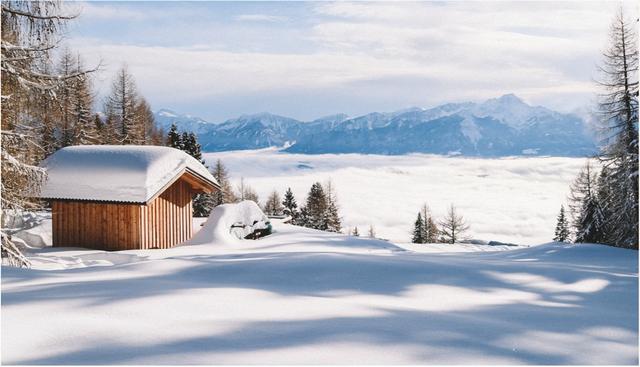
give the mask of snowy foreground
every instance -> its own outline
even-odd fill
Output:
[[[555,243],[509,251],[462,253],[417,253],[386,242],[326,233],[275,223],[275,234],[259,240],[184,246],[167,250],[111,252],[45,248],[32,255],[44,269],[49,261],[67,265],[65,270],[28,270],[2,267],[2,364],[275,364],[302,363],[485,364],[638,364],[638,252],[595,245],[573,246]],[[205,233],[195,238],[206,241]]]

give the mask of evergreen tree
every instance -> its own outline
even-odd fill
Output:
[[[421,212],[418,212],[418,215],[416,220],[414,224],[414,228],[412,234],[412,243],[424,243],[425,241],[423,236],[424,234],[424,223]]]
[[[358,229],[358,228],[359,227],[355,226],[353,231],[352,234],[353,236],[358,237],[360,236]]]
[[[332,182],[330,180],[325,183],[324,187],[327,203],[325,215],[325,219],[327,231],[331,232],[335,232],[339,233],[341,230],[341,220],[338,207],[337,201],[337,197],[333,188]]]
[[[589,160],[571,186],[570,201],[569,207],[573,220],[573,225],[575,232],[575,242],[582,243],[584,242],[597,243],[604,241],[603,225],[605,220],[603,211],[599,202],[597,192],[597,175],[594,173]]]
[[[610,48],[603,54],[604,60],[601,67],[602,77],[599,83],[604,92],[600,97],[599,106],[600,118],[608,136],[599,158],[608,172],[605,178],[609,193],[605,206],[608,208],[607,226],[610,230],[608,240],[615,246],[638,249],[638,81],[638,54],[636,28],[636,20],[626,20],[621,9],[610,29]]]
[[[290,188],[289,187],[285,193],[284,198],[282,202],[284,209],[283,211],[285,215],[289,216],[293,219],[290,221],[294,224],[299,224],[297,223],[298,215],[298,208],[296,200]]]
[[[447,243],[453,244],[459,240],[463,238],[463,234],[469,229],[469,227],[462,216],[457,213],[455,206],[451,203],[449,210],[445,216],[445,217],[440,223],[440,233]]]
[[[175,139],[178,139],[177,147],[197,160],[208,169],[202,155],[201,148],[194,133],[190,133],[184,132],[181,137],[178,133],[173,124],[170,132],[169,141],[176,144]],[[218,198],[218,193],[197,193],[193,200],[193,215],[196,217],[207,217],[215,206],[219,205],[217,200]]]
[[[322,185],[318,182],[315,182],[312,186],[307,196],[306,204],[302,211],[303,225],[307,227],[322,230],[327,230],[328,226],[326,220],[327,205],[328,201]]]
[[[267,199],[266,203],[264,208],[265,214],[274,216],[283,214],[284,208],[281,203],[281,199],[277,191],[273,190]]]
[[[555,231],[553,240],[557,242],[567,242],[569,239],[569,235],[570,235],[568,222],[566,218],[565,213],[564,206],[561,206],[560,212],[557,219],[557,223]]]
[[[170,128],[169,132],[167,133],[166,144],[167,146],[178,149],[182,150],[183,149],[183,145],[182,138],[177,129],[177,127],[175,123],[173,123]]]

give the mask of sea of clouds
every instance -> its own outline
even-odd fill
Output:
[[[560,204],[565,204],[570,184],[586,160],[582,158],[541,157],[516,157],[493,159],[452,157],[418,154],[395,156],[348,154],[303,155],[282,153],[274,149],[263,150],[205,153],[205,160],[211,168],[218,158],[227,166],[233,184],[237,186],[241,177],[256,190],[263,202],[274,188],[282,195],[289,186],[301,205],[310,187],[316,181],[325,182],[330,179],[336,190],[345,229],[357,226],[361,234],[365,234],[370,224],[374,226],[377,236],[397,242],[409,242],[416,215],[422,204],[427,202],[436,217],[442,217],[450,204],[455,204],[470,226],[469,236],[475,239],[493,240],[532,245],[551,241]]]

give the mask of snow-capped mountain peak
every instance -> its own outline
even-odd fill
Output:
[[[444,104],[426,109],[412,108],[383,113],[375,112],[351,118],[343,114],[328,116],[309,122],[305,122],[265,112],[245,115],[214,125],[191,119],[187,120],[179,127],[183,130],[192,130],[196,132],[205,151],[219,151],[281,147],[287,142],[297,142],[284,150],[289,152],[306,153],[349,153],[402,154],[414,152],[444,154],[454,151],[464,155],[481,156],[494,156],[517,155],[533,152],[540,155],[585,156],[594,153],[596,149],[595,140],[585,123],[579,116],[559,113],[540,106],[531,106],[512,93],[478,103],[468,102]],[[180,115],[168,110],[156,113],[157,119],[167,122],[181,121],[176,117],[168,118],[167,114]]]

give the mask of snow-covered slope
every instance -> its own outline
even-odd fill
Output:
[[[54,271],[2,268],[2,363],[7,364],[456,364],[638,364],[638,303],[637,252],[596,245],[569,245],[554,243],[521,250],[464,254],[424,254],[403,250],[390,243],[316,231],[275,223],[275,234],[256,241],[187,246],[166,250],[125,251],[117,253],[56,249],[62,262],[84,256],[100,266]]]
[[[132,202],[146,202],[177,175],[187,169],[212,182],[217,183],[206,167],[189,155],[175,148],[156,146],[88,145],[90,146],[71,146],[60,149],[41,164],[46,168],[47,178],[41,190],[41,197],[46,198],[86,200],[98,200]]]

